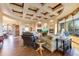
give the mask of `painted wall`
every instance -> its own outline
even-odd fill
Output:
[[[2,26],[2,21],[3,23],[2,18],[2,14],[0,12],[0,36],[4,35],[3,34],[2,29],[3,31]]]
[[[19,33],[21,36],[22,32],[22,25],[23,23],[17,20],[9,18],[10,17],[4,16],[2,17],[3,21],[3,25],[11,25],[12,27],[13,24],[18,25],[19,25]],[[14,28],[13,31],[15,30]],[[13,26],[13,27],[14,27],[15,26]],[[14,34],[15,34],[15,33],[14,32]]]
[[[4,16],[2,17],[3,19],[3,25],[10,24],[10,25],[14,24],[19,25],[20,22],[17,20],[12,19],[7,17],[8,16]]]

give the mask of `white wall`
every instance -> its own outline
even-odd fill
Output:
[[[9,25],[7,24],[12,25],[14,24],[19,25],[19,33],[21,36],[22,32],[22,28],[21,30],[22,26],[22,22],[19,21],[15,19],[12,19],[6,16],[1,17],[3,18],[3,25]],[[14,30],[16,29],[13,29],[14,32],[13,32],[15,35],[15,31]]]
[[[3,16],[3,25],[10,24],[10,25],[14,24],[18,25],[19,23],[19,21],[14,19],[12,19],[6,16]]]
[[[54,34],[57,34],[57,23],[55,23],[55,27],[54,32],[55,30]]]
[[[0,12],[0,36],[4,35],[3,34],[2,29],[3,31],[2,26],[3,21],[2,18],[2,14]]]

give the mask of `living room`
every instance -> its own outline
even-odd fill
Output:
[[[1,51],[0,54],[2,56],[79,56],[79,45],[78,47],[79,43],[79,3],[6,3],[8,4],[5,3],[1,4],[0,3],[1,8],[0,17],[0,43],[1,41],[0,48],[1,48],[0,51]]]

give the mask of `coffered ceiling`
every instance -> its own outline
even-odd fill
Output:
[[[67,15],[72,12],[77,8],[79,7],[79,4],[77,3],[69,3],[71,4],[67,3],[69,4],[65,3],[61,4],[63,3],[10,3],[4,4],[6,3],[2,4],[1,3],[2,11],[3,13],[8,15],[14,18],[23,20],[31,22],[32,21],[48,21],[52,19],[52,20],[57,19],[59,19]]]

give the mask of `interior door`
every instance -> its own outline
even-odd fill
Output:
[[[19,36],[19,25],[15,25],[15,35],[18,36]]]

